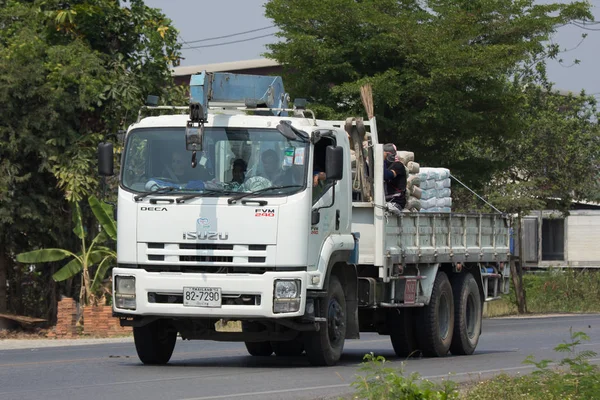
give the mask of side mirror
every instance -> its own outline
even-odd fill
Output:
[[[101,142],[98,146],[98,173],[102,176],[111,176],[114,174],[113,155],[113,144],[109,142],[107,143]]]
[[[337,181],[343,179],[343,148],[340,146],[332,147],[334,146],[327,146],[326,151],[325,173],[326,173],[327,180]]]

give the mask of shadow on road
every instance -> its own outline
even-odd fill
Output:
[[[280,369],[319,368],[309,364],[308,360],[305,355],[294,357],[281,357],[273,355],[266,357],[256,357],[248,355],[230,355],[218,356],[212,355],[208,357],[192,357],[184,359],[172,359],[167,365],[159,367],[179,368],[183,367],[190,368],[253,368]],[[441,358],[423,357],[419,356],[408,359],[396,356],[393,350],[372,351],[377,356],[382,356],[387,360],[395,364],[402,361],[409,361],[411,364],[438,360],[463,359],[467,357],[475,358],[497,353],[514,353],[515,349],[504,350],[476,351],[473,355],[467,356],[459,356],[449,355]],[[346,366],[357,367],[363,362],[364,356],[370,352],[362,349],[349,349],[345,350],[337,366],[342,367]],[[130,362],[125,362],[124,365],[137,366],[146,368],[151,366],[144,366],[133,356]]]

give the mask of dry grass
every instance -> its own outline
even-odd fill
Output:
[[[45,339],[49,331],[48,329],[39,329],[17,330],[12,330],[4,329],[0,331],[0,340],[11,339],[29,339],[33,340],[38,339]]]
[[[215,323],[215,327],[216,331],[221,332],[241,332],[242,330],[241,325],[241,321],[228,321],[224,326],[223,321],[224,320],[219,320]]]
[[[483,317],[485,318],[502,317],[500,316],[514,315],[517,313],[517,309],[515,305],[511,302],[509,298],[504,297],[500,299],[488,302],[484,304]]]

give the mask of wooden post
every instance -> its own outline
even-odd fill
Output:
[[[512,278],[515,291],[515,295],[519,314],[523,314],[527,313],[526,294],[523,282],[523,266],[525,259],[523,249],[523,222],[522,213],[518,213],[518,233],[519,243],[518,241],[519,250],[518,265],[515,257],[511,257],[510,265]]]

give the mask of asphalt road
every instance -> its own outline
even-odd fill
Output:
[[[248,356],[243,343],[229,343],[196,341],[188,342],[178,341],[170,364],[162,367],[144,366],[139,362],[132,341],[61,347],[45,347],[10,350],[4,350],[0,342],[0,399],[87,399],[142,399],[146,400],[189,399],[199,400],[218,399],[317,399],[351,392],[349,385],[355,378],[364,353],[374,352],[387,358],[396,366],[400,366],[401,360],[395,356],[388,337],[375,334],[363,334],[361,340],[347,341],[343,357],[339,365],[334,367],[311,367],[304,357],[292,358],[259,358]],[[582,344],[582,349],[595,351],[600,354],[600,314],[552,318],[503,319],[485,320],[483,334],[476,352],[472,356],[412,359],[406,363],[406,372],[418,371],[423,377],[430,379],[446,378],[451,372],[455,381],[475,380],[502,372],[515,373],[529,373],[533,368],[521,363],[530,353],[539,358],[561,359],[553,350],[554,346],[569,338],[569,329],[586,331],[591,340]]]

